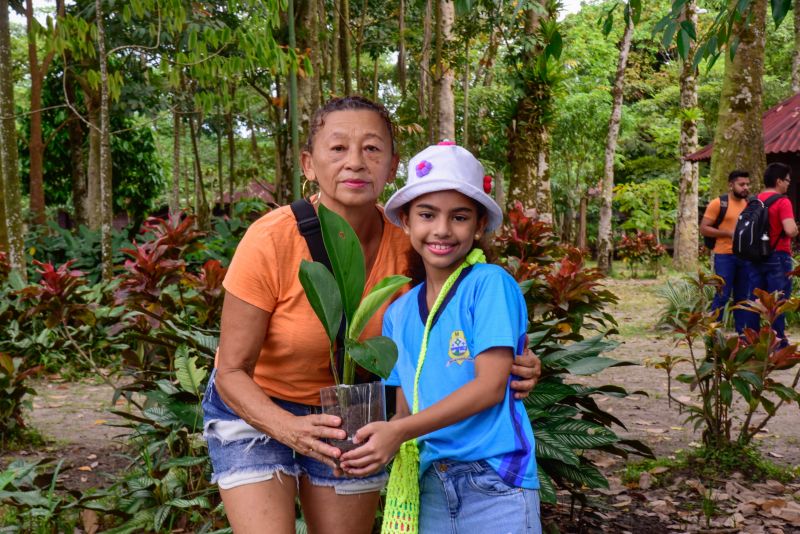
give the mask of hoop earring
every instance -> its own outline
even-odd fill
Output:
[[[311,202],[311,198],[316,192],[308,190],[313,188],[309,185],[316,182],[306,179],[305,179],[302,185],[301,190],[301,196]],[[320,193],[319,194],[316,202],[318,202],[321,197],[321,192],[318,187],[316,193]]]

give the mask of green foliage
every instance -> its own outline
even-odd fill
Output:
[[[534,429],[541,498],[546,502],[556,502],[556,488],[568,489],[579,501],[586,502],[582,488],[608,487],[608,483],[600,471],[584,453],[588,450],[600,450],[627,458],[629,454],[652,456],[652,451],[639,441],[620,439],[610,428],[615,425],[625,428],[621,421],[601,408],[594,397],[600,395],[623,397],[628,395],[625,389],[614,385],[588,387],[569,382],[569,376],[595,374],[609,367],[627,365],[631,363],[599,356],[617,345],[604,337],[616,323],[603,309],[605,305],[616,301],[616,297],[601,286],[602,275],[595,269],[587,269],[580,251],[558,244],[549,225],[526,215],[521,205],[517,204],[508,214],[509,223],[502,228],[495,239],[495,253],[506,263],[506,267],[519,282],[527,301],[531,329],[528,334],[528,345],[542,360],[542,374],[537,385],[524,402]],[[583,334],[592,330],[604,332],[587,338]]]
[[[192,350],[186,345],[181,345],[174,354],[175,374],[164,372],[161,378],[139,380],[134,387],[125,387],[122,391],[136,391],[145,397],[144,404],[133,403],[138,413],[113,411],[127,421],[123,425],[131,430],[129,441],[135,452],[131,467],[120,481],[109,491],[113,496],[102,510],[120,516],[120,523],[106,532],[119,533],[172,531],[178,525],[191,526],[208,532],[222,517],[222,508],[216,487],[209,483],[210,466],[205,443],[202,437],[203,418],[200,403],[208,373],[204,366],[197,367],[198,356],[190,356]]]
[[[628,183],[615,186],[614,191],[614,199],[620,211],[627,218],[619,227],[624,230],[640,230],[644,229],[662,232],[669,231],[675,223],[677,203],[677,192],[673,182],[665,179],[655,179],[640,183]]]
[[[331,346],[331,365],[336,383],[352,384],[355,377],[355,364],[384,379],[388,377],[397,359],[397,347],[391,339],[380,336],[359,342],[359,338],[368,321],[401,287],[409,282],[409,278],[397,275],[387,277],[377,283],[362,300],[365,287],[365,261],[358,237],[345,219],[320,204],[318,210],[323,239],[330,261],[333,273],[320,263],[302,261],[299,274],[299,278],[314,311],[326,330]],[[334,349],[343,314],[347,325],[344,342],[344,363],[341,378],[335,362]]]

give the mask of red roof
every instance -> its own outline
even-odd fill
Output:
[[[800,92],[778,104],[764,113],[762,119],[765,150],[765,154],[800,152]],[[713,143],[686,157],[691,161],[700,161],[710,159],[713,151]]]

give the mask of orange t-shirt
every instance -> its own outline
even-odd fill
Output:
[[[265,215],[252,224],[239,244],[222,285],[228,292],[250,304],[271,313],[269,324],[254,373],[254,381],[270,396],[308,405],[320,405],[319,388],[334,385],[330,368],[329,341],[322,325],[308,302],[298,276],[301,260],[312,260],[304,237],[298,231],[295,218],[289,206],[284,206]],[[385,276],[405,273],[407,266],[407,252],[411,246],[406,235],[384,217],[384,228],[375,263],[366,281],[367,291]],[[367,325],[362,336],[368,338],[381,334],[383,316],[388,302],[373,317]]]
[[[749,202],[745,199],[741,199],[729,193],[728,196],[728,207],[723,220],[717,228],[722,231],[733,232],[735,228],[739,216]],[[732,242],[732,238],[728,237],[717,237],[713,252],[716,254],[733,254]],[[712,223],[716,221],[720,211],[720,199],[717,197],[711,201],[707,207],[703,217],[711,221]]]

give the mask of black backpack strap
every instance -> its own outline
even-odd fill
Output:
[[[300,233],[305,239],[313,260],[326,266],[327,269],[332,272],[332,267],[326,250],[322,238],[320,222],[316,212],[312,204],[307,200],[301,198],[291,203],[291,209],[297,221],[297,226]]]
[[[764,205],[767,210],[774,204],[779,200],[783,198],[789,198],[785,195],[779,194],[774,194],[764,201]],[[774,243],[770,243],[771,250],[774,250],[778,243],[785,233],[781,226],[781,230],[779,234]]]
[[[720,209],[717,217],[713,225],[714,228],[718,228],[723,221],[728,209],[728,198],[729,200],[728,194],[724,194],[719,196],[720,204]]]

